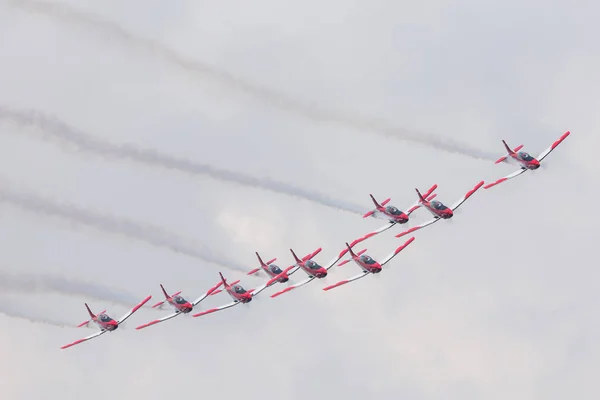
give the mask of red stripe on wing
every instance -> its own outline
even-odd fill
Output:
[[[220,310],[218,309],[220,308],[213,308],[193,315],[193,317],[197,317],[212,313]]]
[[[344,280],[332,285],[331,285],[322,289],[325,291],[327,291],[345,284],[349,282],[348,280]]]
[[[505,181],[509,179],[506,178],[501,178],[496,181],[490,184],[484,186],[484,189],[488,189]]]

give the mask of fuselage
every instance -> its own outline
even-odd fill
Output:
[[[536,159],[527,153],[523,151],[519,151],[519,152],[515,154],[511,154],[512,158],[518,162],[523,168],[532,169],[538,169],[540,166],[540,162]]]
[[[244,303],[248,303],[252,300],[252,296],[251,292],[245,290],[241,285],[236,284],[231,286],[227,286],[226,289],[228,293],[232,298],[233,300],[238,301]]]
[[[118,322],[113,319],[112,318],[105,314],[100,314],[91,320],[102,330],[113,331],[117,329],[119,324],[118,323]]]
[[[536,159],[527,153],[522,151],[510,154],[511,158],[514,160],[524,168],[531,170],[539,169],[541,163]]]
[[[263,270],[272,278],[276,277],[277,276],[283,272],[280,267],[274,264],[269,264],[271,265],[262,265]],[[283,283],[288,282],[289,278],[287,274],[277,280],[278,282]]]
[[[403,212],[394,206],[385,206],[387,207],[382,207],[377,210],[384,214],[390,221],[395,223],[402,224],[408,222],[409,218],[407,214]]]
[[[313,260],[307,260],[298,264],[308,275],[313,276],[320,279],[326,277],[328,273],[328,271]]]
[[[453,211],[442,203],[439,201],[435,200],[430,202],[422,202],[423,206],[435,216],[444,219],[448,219],[453,217]]]
[[[353,260],[361,269],[369,273],[375,274],[380,273],[382,269],[381,265],[369,256],[365,254],[358,256],[354,255]]]
[[[188,313],[192,311],[193,307],[191,303],[181,296],[176,295],[167,299],[170,305],[174,307],[177,311],[179,311],[183,313]]]

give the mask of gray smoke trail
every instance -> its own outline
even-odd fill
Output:
[[[194,175],[207,176],[219,180],[287,195],[311,201],[329,207],[344,211],[362,215],[365,211],[359,206],[331,198],[323,194],[296,187],[267,178],[257,178],[180,158],[175,157],[150,149],[146,149],[131,145],[118,145],[97,139],[55,118],[43,114],[34,110],[19,110],[0,106],[0,121],[5,120],[15,123],[21,126],[34,126],[56,139],[74,145],[78,148],[107,158],[129,160],[149,166],[165,168]],[[42,135],[42,139],[48,139],[47,135]]]
[[[0,313],[10,317],[15,318],[26,320],[35,323],[49,325],[64,328],[71,328],[72,326],[64,322],[58,321],[51,318],[27,311],[18,308],[11,304],[9,300],[4,298],[0,298]]]
[[[127,293],[100,284],[69,279],[56,275],[37,274],[29,275],[22,273],[11,273],[0,271],[0,290],[6,292],[49,293],[54,293],[95,299],[128,306],[138,303],[139,299]]]
[[[329,122],[341,124],[362,131],[373,132],[386,136],[422,144],[441,150],[483,160],[495,160],[495,155],[470,147],[469,145],[429,133],[419,133],[394,126],[382,119],[360,116],[354,113],[348,113],[325,109],[316,104],[307,103],[252,82],[247,81],[228,72],[205,63],[189,59],[155,41],[134,35],[115,23],[101,19],[91,14],[72,8],[65,4],[52,3],[27,0],[8,0],[8,3],[28,10],[58,19],[62,22],[80,25],[86,28],[92,28],[110,37],[115,37],[132,48],[158,57],[167,62],[175,65],[197,77],[206,77],[245,94],[259,99],[272,106],[317,122]]]
[[[220,255],[216,255],[213,251],[206,247],[198,244],[193,244],[182,238],[159,227],[140,223],[135,221],[98,213],[69,204],[64,204],[32,194],[14,191],[4,187],[0,187],[0,202],[6,202],[30,212],[44,215],[60,217],[67,220],[92,227],[108,233],[117,233],[155,246],[167,248],[173,251],[206,261],[230,269],[240,271],[246,271],[245,267],[231,261]]]

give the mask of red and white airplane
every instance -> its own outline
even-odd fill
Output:
[[[193,315],[193,317],[198,317],[235,306],[239,304],[245,304],[251,302],[253,298],[268,287],[282,279],[291,267],[281,272],[283,273],[274,277],[257,289],[253,289],[247,290],[237,283],[240,281],[229,284],[220,272],[221,282],[227,292],[233,300],[232,302],[219,307],[213,308]]]
[[[519,170],[494,182],[484,186],[484,189],[488,189],[505,181],[520,175],[529,170],[535,170],[539,168],[542,160],[546,157],[565,139],[570,135],[570,131],[567,131],[556,141],[536,158],[532,157],[528,152],[520,151],[523,145],[518,146],[512,150],[503,139],[502,141],[508,153],[504,156],[500,158],[495,162],[497,164],[503,162],[516,164],[520,166]]]
[[[324,267],[311,259],[323,250],[320,247],[300,260],[291,248],[290,250],[296,262],[295,264],[285,270],[294,269],[289,273],[290,275],[301,268],[308,276],[308,278],[286,288],[270,296],[272,299],[282,294],[304,285],[310,282],[316,278],[322,279],[328,275],[328,270],[336,264],[348,251],[348,249],[344,249],[336,258],[331,261]],[[360,241],[365,239],[363,238],[358,240]]]
[[[255,252],[256,255],[260,264],[260,268],[256,268],[247,273],[248,275],[252,275],[262,270],[267,273],[270,278],[274,278],[279,275],[278,282],[283,283],[288,282],[289,278],[289,275],[283,271],[280,267],[273,263],[278,259],[275,258],[265,263],[260,256],[258,252]]]
[[[365,253],[368,249],[364,249],[355,254],[350,246],[347,242],[346,245],[351,256],[351,259],[345,260],[338,264],[338,266],[342,266],[350,261],[354,261],[362,270],[362,274],[341,281],[333,285],[327,286],[322,290],[327,291],[364,277],[370,274],[377,274],[381,272],[384,265],[386,264],[394,257],[416,239],[412,236],[411,238],[389,255],[380,263],[376,261],[371,257]]]
[[[91,311],[86,302],[85,305],[90,316],[90,319],[78,325],[77,327],[88,326],[90,322],[95,323],[101,330],[98,332],[79,340],[61,347],[62,350],[67,348],[97,337],[107,332],[115,331],[119,326],[121,324],[153,297],[149,296],[140,303],[135,306],[118,320],[115,320],[106,314],[105,315],[106,309],[97,315],[96,315]]]
[[[433,219],[414,227],[396,235],[396,237],[401,237],[420,229],[433,224],[442,219],[448,219],[452,218],[456,209],[461,205],[479,189],[484,185],[484,181],[480,181],[475,187],[468,192],[460,199],[450,207],[448,207],[438,200],[427,201],[421,194],[418,189],[415,189],[419,197],[419,200],[422,206],[426,209],[433,215]],[[436,184],[427,192],[431,192],[437,188],[437,184]]]
[[[220,282],[211,288],[201,296],[192,302],[190,302],[180,295],[181,291],[169,296],[161,283],[160,286],[165,297],[165,300],[153,305],[152,308],[162,308],[165,304],[168,304],[174,308],[175,312],[164,317],[136,327],[136,331],[170,319],[183,314],[189,314],[193,309],[196,306],[207,297],[220,292],[220,290],[216,290],[223,284]]]
[[[363,215],[363,219],[371,216],[375,218],[388,220],[388,224],[367,235],[369,237],[385,231],[397,224],[404,224],[408,222],[410,214],[422,206],[418,201],[405,212],[403,212],[393,205],[387,205],[391,199],[390,197],[386,199],[379,204],[371,193],[370,196],[376,208]],[[423,196],[429,201],[436,197],[436,193],[432,195],[428,190]]]

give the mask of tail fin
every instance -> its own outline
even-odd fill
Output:
[[[376,209],[369,211],[363,215],[363,218],[366,218],[371,216],[381,207],[375,199],[372,194],[368,195],[370,196],[376,208]]]
[[[371,197],[372,201],[377,208],[381,208],[382,207],[376,200],[372,194],[368,195]]]
[[[261,266],[265,267],[267,266],[263,261],[260,256],[258,252],[255,252],[255,253],[257,257],[259,262],[260,262]]]
[[[296,263],[300,264],[302,262],[297,256],[291,248],[290,250],[291,252],[296,262]]]
[[[345,243],[352,257],[356,257],[356,255],[353,251],[350,245],[347,242]]]
[[[503,143],[509,155],[510,154],[514,154],[514,151],[511,149],[510,148],[506,142],[507,141],[502,140]]]
[[[88,303],[84,303],[91,318],[95,318],[97,316],[92,313],[94,312],[92,312],[87,304]]]
[[[162,284],[160,284],[160,286],[165,297],[167,300],[169,297],[169,296],[164,288]]]
[[[502,141],[507,151],[508,155],[510,155],[514,154],[518,151],[524,146],[522,145],[518,146],[513,150],[512,151],[504,139]],[[507,160],[507,156],[501,156],[497,161],[496,159],[495,164],[498,164]]]
[[[426,199],[425,199],[417,188],[415,188],[416,191],[419,197],[421,203],[422,202],[426,202]]]
[[[225,278],[223,276],[221,272],[219,272],[219,274],[223,283],[226,288],[228,285]]]

